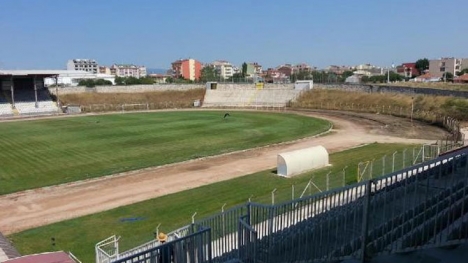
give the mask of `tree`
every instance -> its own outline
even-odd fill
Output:
[[[203,67],[201,71],[200,81],[203,82],[215,81],[218,80],[218,75],[214,66],[210,65]]]
[[[457,73],[457,76],[460,76],[464,74],[468,73],[468,68],[466,68],[462,70]]]
[[[299,71],[296,73],[291,74],[290,79],[291,81],[295,82],[297,80],[309,80],[313,78],[313,76],[311,72],[307,71]]]
[[[81,81],[80,79],[78,86],[85,86],[91,88],[97,86],[105,86],[112,85],[112,82],[108,80],[100,79],[82,79]]]
[[[114,81],[116,85],[125,85],[125,78],[116,76]]]
[[[421,76],[423,74],[425,70],[429,69],[429,60],[426,58],[422,59],[420,59],[416,61],[415,66]]]
[[[450,72],[445,72],[442,77],[442,80],[452,82],[453,80],[454,75]]]
[[[365,83],[369,82],[369,77],[367,76],[362,76],[361,78],[361,82]]]
[[[78,86],[84,86],[90,88],[94,87],[96,86],[94,80],[90,79],[83,79],[79,81]]]
[[[245,77],[247,74],[247,64],[245,61],[242,65],[242,77]]]
[[[237,82],[235,83],[242,82],[246,79],[242,76],[242,73],[234,73],[233,76],[228,79],[228,81]]]
[[[342,74],[342,78],[345,79],[353,75],[354,74],[353,71],[344,71]]]

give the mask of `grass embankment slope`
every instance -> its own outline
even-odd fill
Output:
[[[92,111],[105,110],[107,111],[112,110],[120,110],[119,105],[126,104],[148,104],[149,109],[176,108],[188,108],[193,107],[194,100],[202,100],[206,90],[204,89],[187,89],[189,90],[173,91],[160,91],[136,93],[86,93],[68,94],[60,95],[60,100],[63,105],[80,105],[85,106],[84,110],[87,110],[86,106],[93,105],[100,105],[103,107],[94,107]],[[132,108],[126,108],[129,110]]]
[[[331,126],[328,121],[292,114],[241,112],[232,112],[230,117],[223,119],[224,112],[208,111],[181,111],[179,112],[160,112],[104,115],[3,123],[0,127],[0,194],[92,178],[141,168],[155,166],[261,146],[302,138],[324,132]]]
[[[466,84],[457,83],[445,82],[422,82],[424,83],[418,82],[397,82],[393,83],[366,83],[371,85],[390,86],[404,87],[421,88],[442,89],[455,90],[464,91],[468,91],[468,85]]]
[[[367,161],[396,151],[400,151],[413,146],[398,144],[373,144],[369,145],[329,155],[331,167],[307,173],[290,179],[282,178],[272,174],[272,171],[266,171],[181,192],[96,214],[70,220],[26,231],[9,236],[9,238],[22,254],[27,254],[55,250],[71,251],[83,262],[94,262],[94,244],[114,234],[122,236],[119,248],[123,251],[151,240],[156,226],[161,223],[160,231],[168,232],[189,224],[192,213],[197,212],[197,219],[219,212],[224,203],[227,203],[226,209],[237,204],[245,203],[251,195],[253,202],[271,203],[270,194],[273,189],[277,188],[277,202],[291,199],[291,185],[296,185],[296,198],[300,194],[311,177],[314,176],[314,182],[324,190],[325,180],[325,175],[330,172],[335,175],[330,181],[330,187],[342,186],[342,169],[348,165],[346,176],[348,184],[356,181],[357,165],[360,161]],[[56,239],[56,247],[51,246],[51,237]],[[317,193],[317,189],[310,189],[309,194]],[[138,220],[124,220],[129,218]]]
[[[412,95],[389,93],[375,93],[353,92],[336,90],[315,89],[303,93],[292,105],[293,108],[316,108],[370,112],[378,112],[385,114],[393,111],[397,115],[410,116],[412,101],[413,103],[413,116],[429,122],[433,119],[434,115],[449,116],[456,119],[464,121],[468,121],[468,99],[440,96],[416,95]]]

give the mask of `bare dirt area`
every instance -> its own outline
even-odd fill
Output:
[[[0,196],[0,231],[6,235],[32,228],[64,220],[95,213],[153,198],[216,182],[230,179],[252,173],[276,167],[276,158],[279,153],[318,145],[322,145],[331,153],[373,142],[390,143],[427,143],[443,138],[445,133],[442,129],[419,122],[383,115],[339,112],[335,111],[300,111],[299,114],[328,119],[334,124],[332,132],[325,136],[318,136],[280,144],[168,165],[135,171],[84,181],[31,190]]]

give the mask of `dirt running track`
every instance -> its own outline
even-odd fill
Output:
[[[276,167],[277,153],[294,150],[317,145],[323,145],[331,153],[373,142],[390,143],[394,142],[415,143],[433,142],[438,138],[443,137],[444,132],[440,129],[415,122],[413,126],[406,120],[387,116],[371,114],[354,114],[339,112],[302,112],[308,115],[327,119],[333,122],[334,128],[329,135],[304,139],[293,142],[254,149],[228,154],[189,161],[181,163],[151,168],[95,179],[68,184],[31,190],[0,196],[0,231],[5,234],[10,234],[32,228],[81,216],[95,213],[200,186],[241,176],[263,170],[271,169]]]

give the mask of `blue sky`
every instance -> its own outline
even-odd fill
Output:
[[[213,0],[134,0],[128,1],[80,0],[0,0],[0,69],[63,69],[70,58],[94,58],[101,64],[124,63],[142,64],[150,68],[169,68],[171,62],[177,59],[191,57],[206,63],[221,58],[239,66],[243,61],[258,62],[266,68],[285,63],[297,63],[304,62],[321,68],[331,64],[348,65],[367,63],[383,66],[393,63],[410,62],[422,57],[435,58],[447,56],[468,57],[468,20],[466,0],[435,1],[431,0],[320,0],[239,0],[235,1]]]

